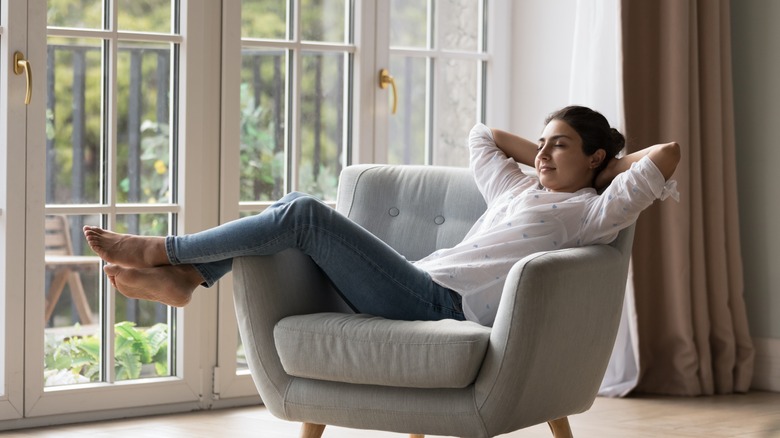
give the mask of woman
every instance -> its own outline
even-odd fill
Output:
[[[293,192],[260,214],[231,222],[202,232],[184,236],[148,237],[119,234],[89,226],[84,227],[85,238],[96,253],[109,264],[104,268],[112,284],[127,297],[157,301],[174,306],[186,306],[198,285],[210,286],[231,269],[233,256],[267,255],[296,247],[314,259],[354,311],[395,319],[414,320],[465,319],[492,325],[505,277],[514,263],[534,252],[613,241],[619,231],[633,223],[644,208],[674,192],[674,181],[668,181],[679,162],[680,152],[677,143],[658,144],[622,158],[615,157],[624,145],[623,136],[613,129],[602,115],[585,107],[567,107],[550,115],[537,144],[505,132],[476,124],[469,136],[470,164],[476,182],[489,207],[459,245],[439,251],[419,261],[410,262],[373,235],[313,197]],[[524,175],[517,163],[535,165],[537,176]],[[607,188],[599,195],[594,187]]]

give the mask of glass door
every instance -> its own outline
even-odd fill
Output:
[[[466,137],[474,122],[486,120],[487,76],[490,72],[485,21],[489,18],[486,0],[243,0],[239,2],[223,1],[222,104],[220,223],[259,212],[289,191],[300,190],[317,196],[328,202],[334,203],[339,174],[344,165],[360,163],[429,164],[463,166],[467,164]],[[254,394],[237,334],[230,275],[220,281],[218,365],[215,375],[215,391],[221,398]],[[397,109],[393,115],[393,87],[380,88],[379,73],[384,68],[394,79]],[[491,14],[507,14],[511,1],[497,0]],[[499,90],[507,84],[495,82]]]
[[[25,416],[35,416],[181,402],[198,403],[201,383],[196,360],[198,349],[184,347],[194,324],[186,324],[185,312],[150,302],[128,299],[110,287],[102,271],[103,264],[87,245],[80,230],[86,223],[121,232],[161,236],[177,232],[185,224],[181,201],[183,186],[179,169],[183,152],[179,139],[187,113],[179,110],[182,79],[182,4],[176,0],[36,0],[36,14],[30,16],[32,31],[29,39],[39,59],[34,100],[42,117],[28,120],[28,131],[35,132],[34,143],[28,137],[26,321]]]

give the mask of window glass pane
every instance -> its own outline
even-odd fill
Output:
[[[471,51],[478,51],[479,14],[480,0],[439,0],[437,6],[439,13],[439,47],[446,50]]]
[[[427,74],[427,59],[419,57],[391,56],[391,71],[395,79],[398,91],[398,99],[397,114],[389,116],[388,162],[392,164],[425,164],[426,134],[426,116],[427,100],[426,87],[428,83]],[[391,107],[393,102],[389,102],[387,107]],[[391,100],[393,93],[388,93]]]
[[[46,197],[48,203],[60,204],[99,203],[101,149],[102,99],[101,91],[102,71],[101,39],[78,39],[50,38],[48,47],[46,132],[47,164]]]
[[[301,0],[301,37],[304,41],[327,42],[346,42],[346,17],[345,0]]]
[[[81,236],[81,227],[85,224],[99,224],[98,216],[77,216],[47,215],[45,219],[46,230],[45,267],[45,289],[46,302],[45,315],[44,372],[45,386],[55,386],[99,381],[101,367],[99,301],[100,260],[91,250]]]
[[[171,14],[173,7],[173,0],[115,0],[118,14],[118,26],[120,30],[165,33],[172,33],[172,28]]]
[[[438,65],[443,69],[439,76],[442,81],[438,85],[436,96],[436,109],[435,114],[438,137],[434,139],[433,164],[451,166],[468,166],[468,155],[465,148],[465,144],[469,131],[477,119],[477,85],[479,61],[449,59],[441,61]]]
[[[47,5],[47,22],[49,26],[98,29],[102,28],[103,18],[103,0],[48,0]]]
[[[171,93],[170,76],[171,47],[167,45],[121,42],[119,46],[117,83],[118,103],[118,179],[117,198],[120,203],[168,203],[171,199],[170,159],[171,155],[169,98]]]
[[[144,378],[167,376],[171,375],[170,360],[172,349],[169,307],[152,301],[129,299],[115,291],[116,306],[114,334],[115,332],[115,377],[117,381]],[[168,234],[169,220],[167,214],[137,214],[135,215],[118,215],[116,228],[117,232],[151,236],[164,236]]]
[[[240,201],[263,201],[276,200],[283,196],[285,187],[285,117],[287,110],[285,90],[287,57],[285,50],[244,49],[242,57],[241,107],[240,184]]]
[[[298,184],[299,190],[327,200],[335,200],[338,177],[342,169],[344,146],[344,107],[345,55],[340,53],[326,53],[302,52],[301,105],[301,124],[300,128],[301,144],[300,160],[298,164]]]
[[[242,25],[242,38],[248,38],[277,39],[286,39],[288,19],[287,21],[289,0],[242,0],[242,10],[241,17]]]
[[[428,2],[423,0],[392,0],[391,7],[390,32],[390,45],[396,47],[407,47],[424,48],[428,47],[428,32],[429,14]]]

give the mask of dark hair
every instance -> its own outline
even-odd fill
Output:
[[[600,166],[596,171],[596,175],[606,166],[608,162],[622,150],[625,144],[625,138],[620,132],[610,126],[606,118],[598,112],[584,106],[567,106],[549,115],[545,121],[545,125],[554,120],[560,120],[565,122],[579,134],[583,141],[583,150],[586,155],[591,155],[599,149],[604,149],[606,153],[605,157]]]

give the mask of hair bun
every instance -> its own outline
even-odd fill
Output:
[[[625,144],[625,138],[616,128],[611,128],[610,131],[611,137],[615,148],[615,152],[618,152],[624,148]]]

